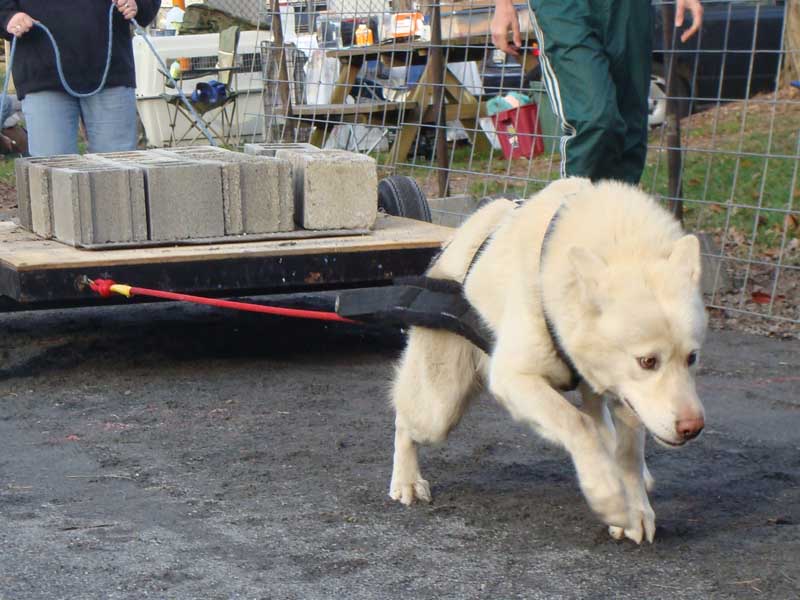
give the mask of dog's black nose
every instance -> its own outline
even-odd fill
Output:
[[[692,439],[698,436],[704,427],[704,420],[701,416],[700,418],[686,419],[682,419],[676,422],[676,431],[681,438],[687,441]]]

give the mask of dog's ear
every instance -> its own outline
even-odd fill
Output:
[[[603,259],[594,252],[584,247],[571,247],[567,253],[574,272],[578,293],[583,304],[599,312],[601,308],[601,301],[599,289],[599,281],[608,266]]]
[[[679,272],[685,273],[693,285],[699,284],[701,273],[701,267],[700,244],[698,239],[695,235],[689,234],[682,237],[675,242],[669,258],[669,263]]]

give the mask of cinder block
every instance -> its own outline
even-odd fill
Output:
[[[720,247],[715,242],[711,236],[707,233],[697,233],[701,248],[701,280],[700,284],[702,293],[707,295],[711,295],[715,293],[724,293],[733,290],[731,278],[726,268],[727,265]]]
[[[365,155],[343,151],[296,152],[282,150],[276,156],[288,158],[292,164],[295,200],[295,217],[297,224],[306,229],[360,229],[373,227],[377,214],[377,167],[374,159]]]
[[[54,231],[50,171],[47,166],[39,164],[30,164],[28,168],[31,218],[31,229],[37,234],[46,238],[52,238]]]
[[[28,230],[32,230],[32,223],[30,193],[28,169],[30,162],[26,159],[22,158],[15,161],[15,176],[17,200],[18,212],[18,216],[21,226]]]
[[[31,186],[31,167],[35,165],[41,166],[79,164],[85,159],[78,155],[57,155],[48,157],[34,157],[20,158],[15,161],[15,171],[18,206],[18,215],[22,226],[44,237],[52,237],[53,233],[52,206],[52,200],[49,170],[46,168],[38,169],[34,175],[35,180]]]
[[[275,157],[278,150],[292,150],[310,152],[322,151],[320,148],[309,143],[246,143],[244,146],[244,153],[251,155]]]
[[[435,224],[454,228],[459,226],[473,214],[477,209],[481,199],[466,195],[459,195],[442,198],[430,198],[428,201],[431,211],[432,221]]]
[[[76,245],[101,244],[108,243],[142,241],[148,239],[147,218],[143,176],[140,170],[120,165],[111,165],[93,161],[83,164],[64,167],[49,167],[51,172],[54,235],[58,240]]]
[[[150,236],[151,240],[165,241],[198,238],[223,237],[225,232],[222,193],[222,163],[170,157],[161,153],[149,151],[133,151],[86,155],[110,163],[135,167],[143,171]]]
[[[226,235],[255,234],[289,231],[294,230],[294,206],[290,163],[286,160],[265,156],[248,155],[210,146],[187,146],[160,151],[167,155],[191,159],[216,161],[222,163],[222,189]]]

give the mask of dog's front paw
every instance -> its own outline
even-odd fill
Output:
[[[648,507],[644,509],[633,511],[629,517],[629,526],[624,528],[616,526],[609,526],[609,534],[615,539],[619,540],[627,538],[640,545],[645,538],[649,543],[653,543],[656,528],[654,511]]]
[[[607,525],[625,528],[629,526],[629,511],[619,469],[609,460],[597,459],[603,455],[596,455],[587,460],[579,460],[575,461],[582,490],[591,508]]]
[[[610,527],[623,528],[627,528],[630,522],[624,495],[620,487],[619,493],[604,494],[602,495],[584,490],[591,509]]]
[[[430,503],[432,499],[431,495],[429,482],[421,478],[417,478],[413,483],[391,482],[389,496],[394,500],[398,501],[407,506],[411,505],[415,499],[423,502]]]
[[[622,483],[611,463],[606,463],[594,466],[596,470],[588,476],[580,477],[581,486],[585,496],[591,508],[607,525],[625,528],[630,524],[628,507],[624,490]]]

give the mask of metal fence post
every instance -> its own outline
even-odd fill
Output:
[[[675,17],[674,4],[665,3],[662,7],[664,52],[668,58],[665,71],[667,96],[666,134],[665,139],[667,146],[668,185],[670,211],[683,224],[682,180],[682,159],[680,119],[676,97],[678,93],[677,77],[674,72],[675,68],[674,51],[674,37],[676,33],[670,26],[674,21]]]
[[[443,60],[443,51],[441,25],[441,16],[440,5],[438,1],[432,6],[431,17],[431,66],[434,75],[433,82],[433,103],[437,112],[435,153],[437,162],[437,178],[439,197],[448,197],[448,169],[449,165],[446,132],[446,125],[444,101],[444,70],[446,66]]]

